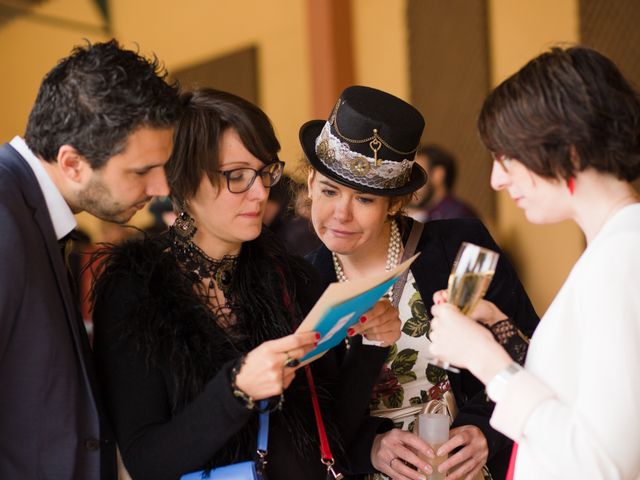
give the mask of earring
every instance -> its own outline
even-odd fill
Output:
[[[178,217],[175,221],[173,225],[177,234],[184,240],[191,239],[197,230],[197,228],[195,225],[195,221],[186,211],[182,211]]]
[[[573,196],[575,191],[575,179],[572,175],[567,181],[567,186],[569,190],[571,196]]]

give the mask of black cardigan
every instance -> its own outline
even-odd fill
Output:
[[[95,329],[95,354],[106,406],[113,425],[125,465],[134,479],[177,479],[180,475],[207,467],[250,459],[255,449],[257,416],[245,408],[231,393],[229,374],[240,352],[216,350],[205,359],[198,356],[206,342],[217,341],[208,330],[208,312],[195,295],[176,295],[174,290],[189,289],[172,256],[157,239],[127,243],[111,252],[115,256],[98,286],[94,315]],[[384,361],[388,350],[374,347],[356,346],[348,352],[335,348],[311,365],[319,387],[324,419],[330,431],[333,454],[341,471],[355,474],[373,471],[369,454],[375,434],[392,428],[388,421],[366,416],[368,397],[377,373],[376,367]],[[294,478],[325,479],[326,471],[320,462],[316,428],[304,372],[300,371],[286,392],[283,411],[271,414],[267,472],[271,480]],[[296,276],[296,302],[302,313],[307,314],[325,286],[313,269],[301,260],[289,259],[300,267]],[[201,389],[181,403],[174,399],[184,397],[188,387],[183,378],[176,378],[177,365],[184,365],[183,355],[192,370],[202,370],[203,385]],[[302,453],[299,441],[283,421],[283,415],[297,418],[310,442]],[[143,352],[140,344],[155,351],[151,362]],[[266,272],[255,282],[268,281],[272,273]],[[204,362],[216,363],[209,372]],[[229,444],[237,445],[235,451],[229,452]]]
[[[538,323],[539,319],[512,266],[481,222],[475,219],[460,219],[427,222],[417,246],[416,251],[421,253],[410,268],[428,313],[433,305],[432,296],[435,291],[447,288],[448,278],[460,244],[465,241],[481,245],[501,253],[496,272],[485,298],[491,301],[513,320],[520,330],[530,337]],[[504,478],[508,465],[512,441],[490,427],[489,420],[495,404],[487,400],[483,384],[479,381],[467,370],[462,370],[460,374],[448,373],[453,393],[458,404],[459,412],[452,426],[474,425],[481,429],[488,442],[489,454],[487,463],[494,478]],[[322,246],[306,257],[316,268],[325,282],[335,282],[336,278],[330,250]],[[403,217],[399,223],[406,243],[413,220]],[[384,361],[377,366],[382,367]]]

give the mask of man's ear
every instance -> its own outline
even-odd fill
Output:
[[[73,182],[82,183],[92,170],[90,165],[86,158],[79,153],[72,145],[63,145],[59,148],[56,160],[59,168],[63,176]]]

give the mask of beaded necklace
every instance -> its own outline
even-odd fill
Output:
[[[194,283],[203,282],[201,281],[209,279],[208,286],[209,290],[213,292],[215,285],[221,290],[227,300],[229,300],[229,287],[238,262],[239,255],[226,255],[221,259],[215,259],[209,256],[199,247],[194,243],[190,237],[185,237],[174,230],[172,248],[177,259],[182,264]]]

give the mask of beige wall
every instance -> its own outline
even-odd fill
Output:
[[[522,280],[539,314],[544,312],[561,286],[568,273],[583,249],[583,237],[575,224],[567,222],[556,225],[532,225],[527,222],[521,210],[515,206],[506,193],[500,192],[497,201],[497,229],[500,240],[515,262]],[[522,66],[530,59],[556,43],[578,41],[578,0],[489,0],[490,57],[492,62],[492,82],[495,86]]]
[[[352,0],[353,35],[355,66],[355,82],[389,92],[405,100],[410,101],[410,93],[408,59],[408,45],[406,19],[407,0]]]
[[[164,60],[169,68],[181,68],[253,44],[258,45],[258,71],[261,106],[272,120],[282,144],[282,160],[293,161],[299,154],[297,135],[299,126],[308,119],[310,109],[309,74],[307,47],[307,23],[305,2],[298,0],[260,0],[206,1],[188,0],[180,2],[151,0],[111,0],[115,33],[121,41],[128,45],[138,41],[146,50],[152,49]]]

